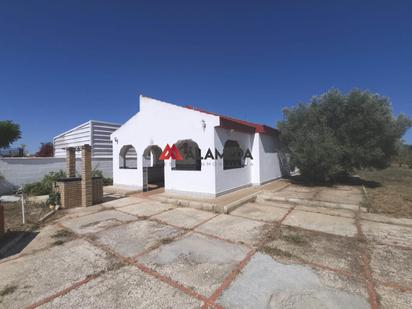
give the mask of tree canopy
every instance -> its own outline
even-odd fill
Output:
[[[289,148],[292,163],[299,168],[302,176],[314,181],[323,181],[330,180],[343,173],[347,174],[352,172],[356,169],[371,168],[383,169],[389,165],[392,157],[397,153],[399,140],[412,124],[412,120],[402,114],[397,117],[393,116],[390,100],[386,97],[366,91],[354,90],[345,95],[338,90],[333,89],[323,94],[312,98],[309,103],[301,103],[291,109],[284,109],[284,119],[278,123],[282,139]]]
[[[10,145],[21,137],[21,134],[20,125],[8,120],[4,120],[6,121],[0,121],[0,148],[6,148],[10,146]]]

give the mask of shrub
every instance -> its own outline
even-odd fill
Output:
[[[405,164],[410,168],[412,168],[412,145],[408,145],[404,143],[400,142],[398,146],[398,152],[395,158],[395,160],[398,164],[401,168],[403,164]]]
[[[41,181],[31,183],[27,184],[23,187],[23,191],[25,194],[32,195],[45,195],[49,194],[50,195],[53,191],[53,187],[54,183],[59,179],[67,177],[66,176],[65,172],[62,170],[60,170],[56,172],[51,172],[43,177]]]
[[[336,179],[339,175],[351,173],[356,169],[373,168],[381,169],[389,166],[391,159],[397,152],[397,144],[404,133],[412,124],[411,120],[402,114],[397,119],[393,116],[389,99],[366,91],[354,90],[345,95],[337,90],[331,90],[321,96],[313,98],[309,104],[302,103],[293,108],[284,110],[284,120],[279,122],[278,126],[281,132],[281,137],[288,147],[291,154],[291,161],[300,169],[302,176],[311,181],[326,181]]]
[[[51,192],[47,201],[47,204],[50,205],[54,206],[62,204],[61,203],[61,197],[59,192]]]
[[[103,172],[101,170],[95,169],[92,172],[92,177],[101,177],[103,180],[103,185],[105,186],[114,184],[113,183],[113,179],[109,177],[107,178],[103,176]]]

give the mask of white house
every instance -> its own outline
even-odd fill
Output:
[[[129,186],[138,189],[145,188],[149,182],[164,185],[166,192],[173,192],[209,196],[216,196],[251,185],[259,185],[280,177],[287,172],[283,167],[283,157],[278,137],[279,133],[276,129],[263,125],[248,122],[196,109],[190,106],[182,107],[146,97],[140,95],[140,111],[110,135],[113,142],[113,171],[114,185]],[[174,144],[179,151],[174,152]],[[167,144],[170,148],[168,152]]]
[[[103,121],[90,120],[62,133],[54,137],[53,141],[54,149],[54,157],[60,158],[64,158],[66,154],[65,148],[70,147],[76,147],[88,144],[92,146],[92,158],[112,158],[112,143],[110,139],[110,135],[121,126],[120,124]],[[80,158],[80,151],[75,154]]]

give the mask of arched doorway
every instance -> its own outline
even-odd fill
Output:
[[[164,160],[158,160],[163,150],[159,146],[155,145],[149,145],[143,153],[143,188],[149,190],[158,189],[156,188],[164,187]]]

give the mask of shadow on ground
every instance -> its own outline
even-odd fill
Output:
[[[368,180],[363,179],[357,176],[344,176],[337,178],[333,181],[325,182],[318,182],[310,181],[300,175],[295,175],[295,176],[288,177],[292,184],[311,187],[318,186],[327,186],[332,187],[337,185],[360,186],[364,186],[367,188],[375,188],[383,186],[380,182]]]
[[[8,232],[0,238],[0,260],[19,253],[28,245],[29,245],[32,240],[40,233],[36,232],[15,231],[11,232]]]

